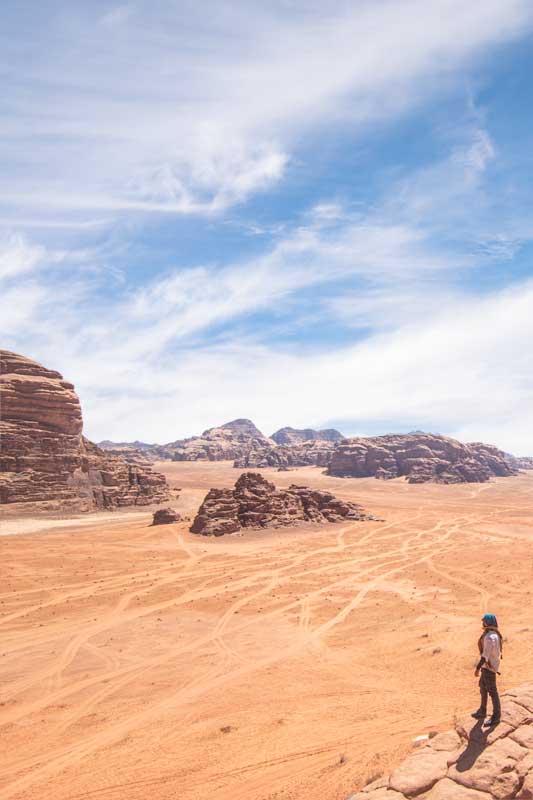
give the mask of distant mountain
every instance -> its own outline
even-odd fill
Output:
[[[137,440],[132,442],[114,442],[110,440],[104,440],[96,444],[97,446],[104,450],[109,450],[130,449],[142,451],[148,451],[158,446],[157,445],[145,443]]]
[[[171,452],[171,459],[178,461],[190,461],[205,460],[209,461],[234,460],[242,457],[244,453],[251,449],[270,450],[276,446],[274,442],[266,437],[254,424],[251,420],[241,418],[223,424],[223,425],[205,430],[201,435],[175,441],[164,446],[165,450]]]
[[[218,428],[212,428],[205,430],[201,437],[207,437],[218,434],[217,432],[221,430],[230,432],[233,437],[240,441],[246,441],[253,439],[266,440],[267,438],[255,425],[251,420],[241,418],[223,424]]]
[[[297,429],[287,426],[276,431],[271,437],[278,445],[293,445],[300,444],[306,441],[321,441],[336,442],[341,441],[345,438],[340,432],[334,429],[325,429],[321,430],[307,429]]]

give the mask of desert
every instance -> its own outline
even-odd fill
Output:
[[[1,662],[2,798],[179,798],[183,800],[297,798],[344,800],[371,779],[388,774],[411,752],[414,737],[448,729],[477,703],[473,648],[482,611],[497,607],[505,622],[505,654],[501,684],[504,691],[529,680],[533,629],[530,618],[531,574],[532,472],[479,484],[409,484],[403,479],[380,481],[370,478],[351,480],[326,476],[320,468],[304,467],[285,473],[266,468],[262,474],[282,489],[296,483],[330,491],[343,500],[354,501],[384,520],[242,531],[237,535],[206,539],[189,532],[191,520],[210,488],[230,489],[236,481],[232,462],[163,462],[156,465],[180,496],[169,504],[184,518],[178,523],[153,527],[151,509],[48,520],[48,528],[26,533],[19,519],[17,535],[1,536]],[[11,520],[1,522],[1,533],[10,533]]]

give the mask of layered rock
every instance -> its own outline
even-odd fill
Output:
[[[270,449],[275,446],[273,442],[261,433],[249,419],[237,419],[219,427],[207,429],[201,436],[176,441],[164,446],[166,450],[172,453],[172,459],[179,461],[194,461],[201,460],[206,461],[233,460],[241,457],[243,453],[251,448],[263,448]]]
[[[513,467],[519,470],[533,470],[533,457],[518,457],[510,456],[508,459]]]
[[[234,462],[234,467],[242,469],[251,468],[278,467],[317,466],[328,467],[337,444],[324,440],[310,440],[298,444],[288,445],[280,445],[274,447],[260,443],[254,443],[247,449]]]
[[[328,474],[343,477],[372,477],[389,479],[406,476],[410,483],[421,483],[430,481],[440,483],[484,482],[495,476],[508,476],[516,474],[516,469],[511,465],[503,452],[492,446],[479,443],[464,444],[447,436],[418,433],[347,439],[335,447],[328,470]]]
[[[248,419],[238,419],[218,427],[208,429],[200,435],[174,441],[163,445],[146,443],[138,441],[116,443],[108,440],[98,443],[101,448],[115,455],[141,454],[150,460],[207,461],[233,460],[236,468],[254,468],[315,465],[324,467],[328,465],[336,442],[343,439],[342,435],[333,429],[318,431],[311,429],[298,430],[288,427],[280,429],[271,439],[267,437]]]
[[[279,445],[289,445],[289,446],[301,444],[310,441],[322,441],[335,443],[344,439],[344,436],[338,431],[334,429],[315,430],[313,429],[295,429],[288,426],[278,430],[272,434],[271,439]]]
[[[82,436],[83,424],[80,403],[72,384],[64,380],[62,375],[22,356],[2,350],[0,354],[0,503],[37,503],[45,509],[66,508],[85,510],[160,502],[168,495],[164,476],[153,472],[150,463],[138,458],[128,461],[121,457],[107,454]]]
[[[286,490],[280,490],[258,473],[245,472],[238,479],[233,490],[229,489],[211,489],[205,498],[190,529],[194,533],[219,536],[228,533],[233,533],[243,528],[255,528],[278,527],[307,522],[322,523],[346,520],[366,520],[374,518],[365,514],[357,504],[340,500],[329,492],[311,489],[303,486],[292,485]]]
[[[429,740],[426,745],[416,750],[390,775],[375,780],[361,791],[351,796],[348,800],[409,800],[415,797],[421,800],[521,800],[533,800],[533,682],[502,695],[502,722],[494,728],[485,729],[468,715],[456,722],[455,730],[438,734]]]

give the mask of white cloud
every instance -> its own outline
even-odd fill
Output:
[[[101,8],[98,4],[69,3],[68,14],[51,14],[47,25],[31,30],[31,59],[22,43],[5,42],[18,79],[5,90],[0,152],[3,163],[12,165],[4,176],[3,203],[33,209],[129,211],[216,212],[280,181],[303,137],[318,128],[358,130],[370,121],[390,119],[461,78],[462,71],[488,47],[523,35],[531,23],[533,12],[527,0],[474,0],[466,4],[457,0],[385,0],[379,3],[363,0],[355,4],[333,3],[326,7],[312,4],[204,4],[197,9],[168,6],[164,14],[155,14],[147,0],[106,9],[95,22]],[[474,169],[490,156],[490,144],[480,141],[469,157]]]
[[[297,426],[320,425],[334,419],[352,420],[354,428],[370,418],[390,430],[412,419],[417,426],[493,442],[515,452],[533,452],[533,365],[528,343],[533,335],[533,281],[486,295],[467,295],[446,283],[445,277],[456,263],[434,258],[423,231],[353,219],[340,208],[333,214],[312,211],[308,218],[320,221],[294,231],[261,259],[216,270],[206,267],[168,274],[132,294],[128,290],[110,306],[84,305],[84,285],[39,286],[34,279],[16,294],[6,297],[9,346],[58,369],[75,382],[83,402],[87,434],[95,438],[171,440],[238,416],[250,416],[268,433],[286,423]],[[245,325],[246,316],[262,310],[274,315],[270,325],[296,324],[302,318],[307,327],[334,308],[335,320],[370,329],[357,344],[338,346],[323,344],[311,349],[268,344],[268,326]],[[327,286],[348,275],[361,281],[361,292],[336,290],[329,299]],[[311,307],[299,292],[322,285],[325,293],[314,293]],[[232,324],[228,332],[215,338],[210,330],[221,322]]]
[[[17,276],[31,272],[40,266],[43,262],[45,254],[45,248],[39,245],[29,243],[21,234],[12,233],[7,235],[0,239],[0,280]]]
[[[138,396],[120,397],[105,409],[101,398],[88,391],[86,401],[91,431],[120,439],[135,436],[159,441],[198,432],[208,426],[242,415],[251,417],[268,433],[284,424],[303,425],[320,424],[330,419],[387,421],[388,426],[416,419],[422,427],[433,427],[465,438],[492,441],[514,452],[533,453],[533,362],[527,344],[533,335],[533,321],[530,311],[533,301],[533,281],[480,299],[461,299],[441,313],[437,303],[432,310],[433,319],[400,326],[390,333],[375,335],[354,346],[337,348],[324,354],[310,353],[297,355],[244,342],[239,345],[185,349],[170,364],[151,361],[134,384]]]

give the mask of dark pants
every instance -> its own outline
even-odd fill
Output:
[[[501,708],[499,696],[496,683],[496,673],[482,667],[480,677],[479,684],[481,696],[481,703],[480,710],[486,713],[487,711],[487,704],[488,694],[491,698],[493,707],[493,716],[498,719],[501,717]]]

